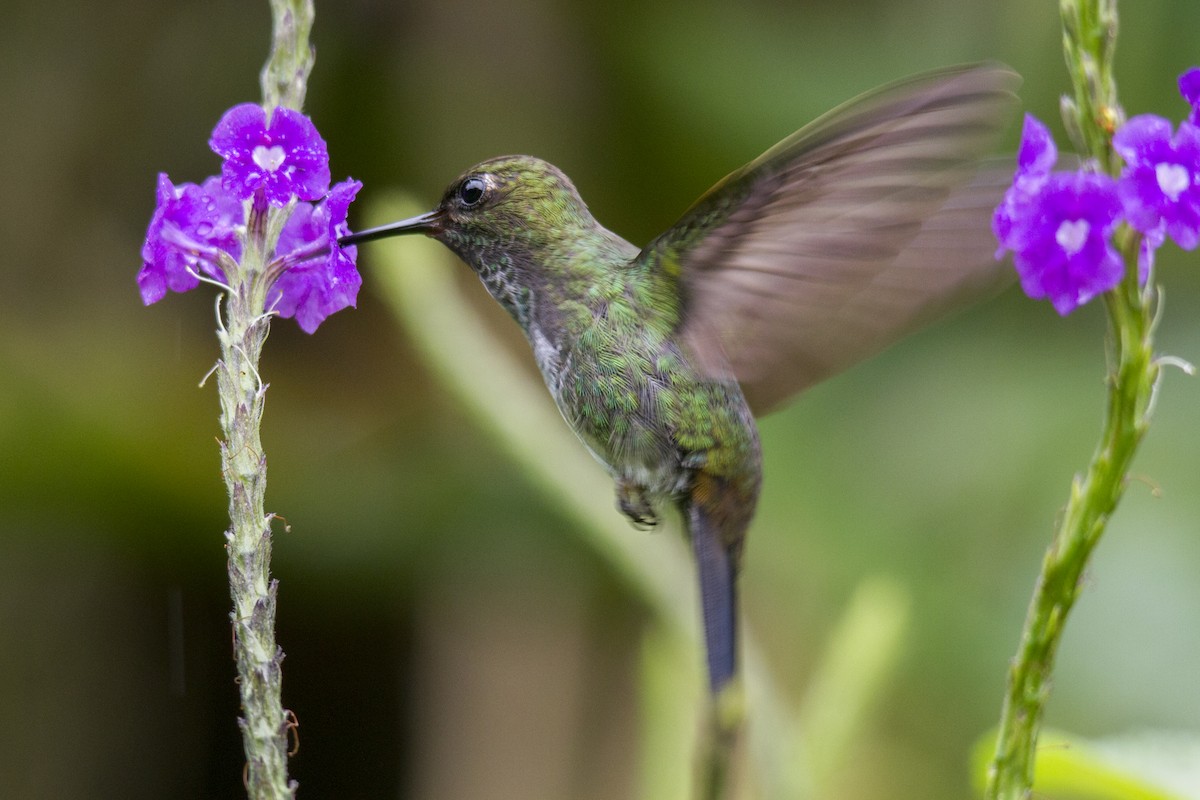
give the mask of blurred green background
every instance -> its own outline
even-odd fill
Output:
[[[133,283],[158,171],[193,182],[219,170],[205,140],[224,108],[257,98],[270,24],[266,3],[229,0],[44,4],[15,0],[0,27],[0,278],[0,796],[18,798],[221,798],[242,796],[222,531],[228,523],[218,465],[215,385],[196,386],[216,358],[212,292],[205,288],[143,309]],[[648,609],[422,363],[377,290],[383,251],[362,248],[359,309],[333,316],[314,337],[276,323],[262,366],[270,390],[263,438],[271,466],[268,506],[291,524],[275,538],[286,703],[300,718],[300,750],[290,763],[304,798],[632,798],[640,783],[639,660]],[[762,424],[767,482],[744,565],[745,617],[786,695],[802,697],[847,601],[862,581],[884,576],[911,595],[911,617],[896,660],[824,796],[855,799],[967,797],[969,748],[997,720],[1003,682],[1038,566],[1072,475],[1090,456],[1103,409],[1103,313],[1091,306],[1064,320],[1013,290],[813,390]],[[516,151],[548,158],[572,176],[600,221],[638,244],[649,240],[716,179],[844,98],[911,72],[956,62],[1000,58],[1024,75],[1023,104],[1059,131],[1056,96],[1067,88],[1055,2],[928,0],[721,3],[545,0],[429,2],[318,2],[307,110],[329,143],[335,180],[350,174],[366,182],[362,200],[399,186],[432,204],[448,179],[481,158]],[[1087,736],[1200,725],[1200,537],[1200,383],[1170,371],[1124,503],[1100,549],[1064,642],[1047,721]],[[1191,0],[1125,2],[1116,74],[1127,110],[1183,117],[1174,77],[1200,58],[1200,5]],[[1197,264],[1168,248],[1160,262],[1167,297],[1159,350],[1200,361]],[[512,328],[483,302],[479,311],[518,347]]]

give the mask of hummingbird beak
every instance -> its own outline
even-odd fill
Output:
[[[441,229],[441,213],[436,210],[424,214],[386,225],[358,232],[348,234],[338,238],[338,246],[343,247],[393,236],[414,233],[434,234]]]

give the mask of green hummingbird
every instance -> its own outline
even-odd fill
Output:
[[[991,214],[1008,179],[972,176],[1015,102],[1016,74],[999,64],[952,67],[909,78],[854,99],[819,118],[720,181],[658,237],[640,249],[597,223],[566,174],[534,156],[508,156],[481,162],[454,180],[431,213],[342,237],[341,246],[409,232],[425,234],[443,243],[468,265],[525,333],[540,371],[564,419],[615,480],[618,508],[639,528],[656,524],[661,505],[679,508],[697,562],[710,689],[717,695],[737,674],[737,571],[761,484],[761,449],[755,419],[814,383],[882,349],[927,322],[991,293],[1006,282],[992,257]]]

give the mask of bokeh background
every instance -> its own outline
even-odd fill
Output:
[[[235,0],[14,2],[0,27],[0,616],[0,796],[18,798],[219,798],[243,796],[222,532],[228,522],[218,465],[215,385],[197,386],[216,358],[212,293],[206,288],[143,309],[134,282],[157,171],[195,182],[219,169],[206,137],[225,108],[260,96],[256,77],[268,50],[268,6]],[[262,369],[271,386],[263,436],[271,467],[268,506],[291,524],[275,541],[286,703],[299,716],[301,746],[291,765],[305,798],[617,798],[637,796],[643,761],[638,690],[642,635],[651,612],[424,364],[375,287],[387,264],[368,246],[359,258],[365,284],[357,310],[335,315],[311,338],[287,321],[274,326]],[[908,597],[908,624],[881,687],[824,796],[861,799],[967,797],[969,748],[997,720],[1003,682],[1036,572],[1073,473],[1084,465],[1099,431],[1104,377],[1103,314],[1093,306],[1064,320],[1013,290],[819,387],[762,423],[767,483],[744,566],[745,616],[784,694],[801,698],[855,587],[882,577]],[[1002,59],[1024,74],[1023,104],[1058,130],[1057,95],[1067,89],[1055,3],[1044,0],[890,0],[726,3],[552,0],[417,2],[318,2],[314,38],[318,56],[306,107],[330,145],[334,176],[364,179],[363,200],[397,186],[432,204],[447,180],[478,159],[509,152],[531,152],[563,166],[604,224],[643,244],[715,180],[837,102],[907,73],[965,60]],[[1048,722],[1087,736],[1198,727],[1200,642],[1200,382],[1170,371],[1126,498],[1101,547],[1063,645]],[[1191,0],[1125,2],[1116,74],[1126,109],[1184,116],[1174,77],[1200,59],[1200,6]],[[1200,361],[1197,264],[1168,248],[1159,273],[1167,293],[1159,349]],[[480,313],[510,342],[513,333],[481,302]]]

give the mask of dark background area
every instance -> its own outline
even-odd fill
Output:
[[[196,183],[220,168],[205,141],[224,109],[260,97],[257,78],[270,41],[266,2],[17,3],[0,33],[0,477],[0,796],[18,798],[218,798],[242,796],[223,537],[228,518],[218,464],[215,383],[196,388],[216,357],[212,292],[206,287],[143,309],[134,282],[158,172]],[[360,304],[306,337],[289,320],[274,324],[262,367],[270,388],[263,437],[270,464],[268,506],[291,524],[275,541],[286,703],[300,718],[301,749],[290,765],[305,798],[611,798],[635,796],[639,755],[638,650],[647,610],[424,367],[372,284],[387,265],[363,248]],[[745,613],[780,684],[799,696],[846,600],[864,579],[885,575],[912,595],[911,621],[899,657],[829,796],[847,799],[965,797],[970,745],[997,721],[1003,682],[1038,566],[1073,473],[1084,466],[1099,432],[1104,378],[1103,310],[1091,306],[1064,320],[1013,290],[813,390],[762,424],[767,484],[744,564]],[[562,166],[603,223],[639,245],[661,230],[715,180],[836,103],[902,75],[951,63],[999,58],[1023,74],[1022,103],[1062,135],[1057,96],[1068,88],[1054,3],[944,0],[780,3],[368,2],[317,3],[316,58],[306,108],[329,144],[335,181],[350,174],[366,183],[362,199],[396,186],[433,204],[446,181],[483,157],[526,151]],[[1126,497],[1097,556],[1062,650],[1048,722],[1087,736],[1198,725],[1200,642],[1200,469],[1200,383],[1170,371]],[[1174,78],[1200,59],[1200,6],[1192,0],[1126,2],[1116,75],[1127,111],[1184,116]],[[1167,291],[1159,350],[1200,361],[1196,261],[1166,248],[1158,274]]]

